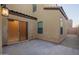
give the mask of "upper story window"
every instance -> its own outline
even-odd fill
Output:
[[[33,4],[33,11],[34,13],[37,9],[37,5],[35,4]]]

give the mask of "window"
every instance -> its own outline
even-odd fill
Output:
[[[34,13],[37,9],[37,5],[35,4],[33,4],[33,11]]]
[[[60,34],[63,35],[63,20],[61,16],[60,21]]]
[[[43,33],[43,22],[41,21],[39,22],[38,23],[38,33],[41,34]]]
[[[60,34],[63,35],[63,27],[60,27]]]
[[[63,24],[63,20],[64,19],[60,18],[60,25],[62,28]]]

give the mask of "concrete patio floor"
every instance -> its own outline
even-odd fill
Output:
[[[71,38],[74,38],[74,41],[75,39],[78,40],[77,42],[79,43],[79,41],[78,38],[76,36],[68,36],[64,41],[62,44],[54,44],[55,43],[47,42],[47,41],[43,41],[43,40],[32,40],[27,42],[26,40],[25,42],[4,47],[3,47],[3,54],[7,54],[7,55],[78,55],[79,54],[79,49],[71,46],[71,44],[74,44],[74,43],[70,43],[71,41],[70,42]],[[79,47],[79,44],[77,44],[77,47]],[[75,44],[74,46],[76,46]],[[69,40],[69,42],[68,41]],[[70,39],[70,40],[69,39]],[[73,40],[72,40],[73,41]],[[76,42],[76,41],[75,41]],[[70,44],[69,43],[70,43]],[[68,45],[69,44],[69,45]]]
[[[61,44],[67,47],[69,47],[79,49],[79,37],[76,35],[67,35],[67,36],[63,42]]]

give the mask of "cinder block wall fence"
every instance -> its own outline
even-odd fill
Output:
[[[77,34],[79,37],[79,26],[77,29]]]

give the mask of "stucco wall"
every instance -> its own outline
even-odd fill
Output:
[[[39,21],[43,21],[43,33],[42,34],[38,34],[37,32],[37,38],[49,41],[58,43],[60,39],[58,38],[60,38],[59,35],[60,31],[59,33],[59,17],[58,19],[59,15],[57,10],[46,10],[42,9],[46,6],[44,5],[37,5],[37,13],[36,11],[35,15],[38,19],[38,23]]]
[[[6,5],[8,9],[12,10],[25,14],[32,15],[32,4],[26,4],[28,5],[24,4],[8,4]]]
[[[36,34],[36,20],[29,19],[17,16],[9,14],[9,17],[3,17],[3,28],[2,26],[3,30],[3,45],[6,45],[8,43],[9,44],[13,44],[13,42],[8,42],[8,37],[7,39],[8,35],[8,31],[7,33],[8,27],[8,18],[13,19],[20,21],[23,21],[28,22],[28,39],[32,39],[35,38]],[[16,42],[16,43],[19,42],[19,37]]]
[[[25,14],[33,16],[33,8],[32,4],[9,4],[11,5],[7,4],[7,7],[11,10],[12,10]],[[29,30],[28,34],[29,34],[28,38],[31,39],[33,39],[30,37],[34,37],[35,39],[36,34],[33,33],[36,33],[36,21],[31,19],[26,19],[28,22],[28,30],[29,28],[28,32]],[[21,19],[21,18],[22,17],[18,18]]]
[[[2,20],[1,11],[1,7],[0,9],[0,54],[2,54]]]
[[[8,18],[13,19],[15,19],[19,21],[24,21],[28,22],[28,39],[32,39],[37,37],[35,37],[36,35],[36,31],[37,33],[36,28],[36,21],[31,19],[21,17],[9,14],[9,17],[3,17],[3,44],[5,44],[9,41],[7,39],[8,33],[7,35],[8,25]],[[6,5],[8,9],[16,11],[22,13],[30,15],[32,15],[32,5],[30,4],[31,5],[26,4],[28,5],[18,4],[20,5],[16,4],[9,4],[11,5],[8,4]],[[13,42],[9,42],[8,44],[12,43]],[[19,41],[19,37],[17,40]]]
[[[68,30],[68,25],[69,27],[68,21],[62,14],[59,10],[58,15],[59,13],[59,19],[62,18],[63,22],[63,35],[60,35],[60,41],[61,41],[66,37]]]
[[[37,5],[37,12],[34,13],[34,17],[35,15],[38,19],[38,23],[39,21],[43,21],[43,32],[44,30],[43,34],[38,34],[37,32],[37,38],[50,41],[58,43],[60,42],[66,37],[67,33],[68,26],[68,22],[59,10],[44,10],[43,8],[48,6],[46,5],[44,5],[40,4],[42,5]],[[64,31],[63,29],[64,33],[63,35],[60,35],[60,20],[61,16],[63,20],[63,25]]]
[[[28,19],[29,20],[25,19],[27,21],[28,21],[28,25],[29,29],[28,27],[29,31],[28,30],[29,37],[28,35],[29,39],[36,38],[37,38],[50,41],[58,43],[63,40],[67,33],[67,27],[68,29],[67,21],[64,17],[59,10],[46,10],[42,9],[45,7],[49,7],[49,5],[45,4],[46,5],[42,4],[38,4],[37,7],[37,11],[32,13],[32,5],[19,5],[13,4],[15,5],[11,4],[13,5],[7,5],[8,8],[12,10],[20,12],[25,14],[32,15],[38,18],[38,20],[37,21]],[[38,21],[43,21],[43,34],[38,34],[37,31],[37,22],[40,22]],[[64,22],[63,26],[64,30],[64,34],[62,35],[60,35],[60,17],[64,18],[63,19],[63,24]],[[8,17],[15,18],[21,21],[22,20],[24,19],[24,18],[16,16],[10,16]]]
[[[29,20],[28,25],[28,29],[29,39],[35,39],[37,36],[37,21],[35,20]]]
[[[6,45],[7,41],[7,29],[8,23],[7,25],[8,21],[6,16],[5,18],[3,15],[2,20],[2,44],[5,45]]]

